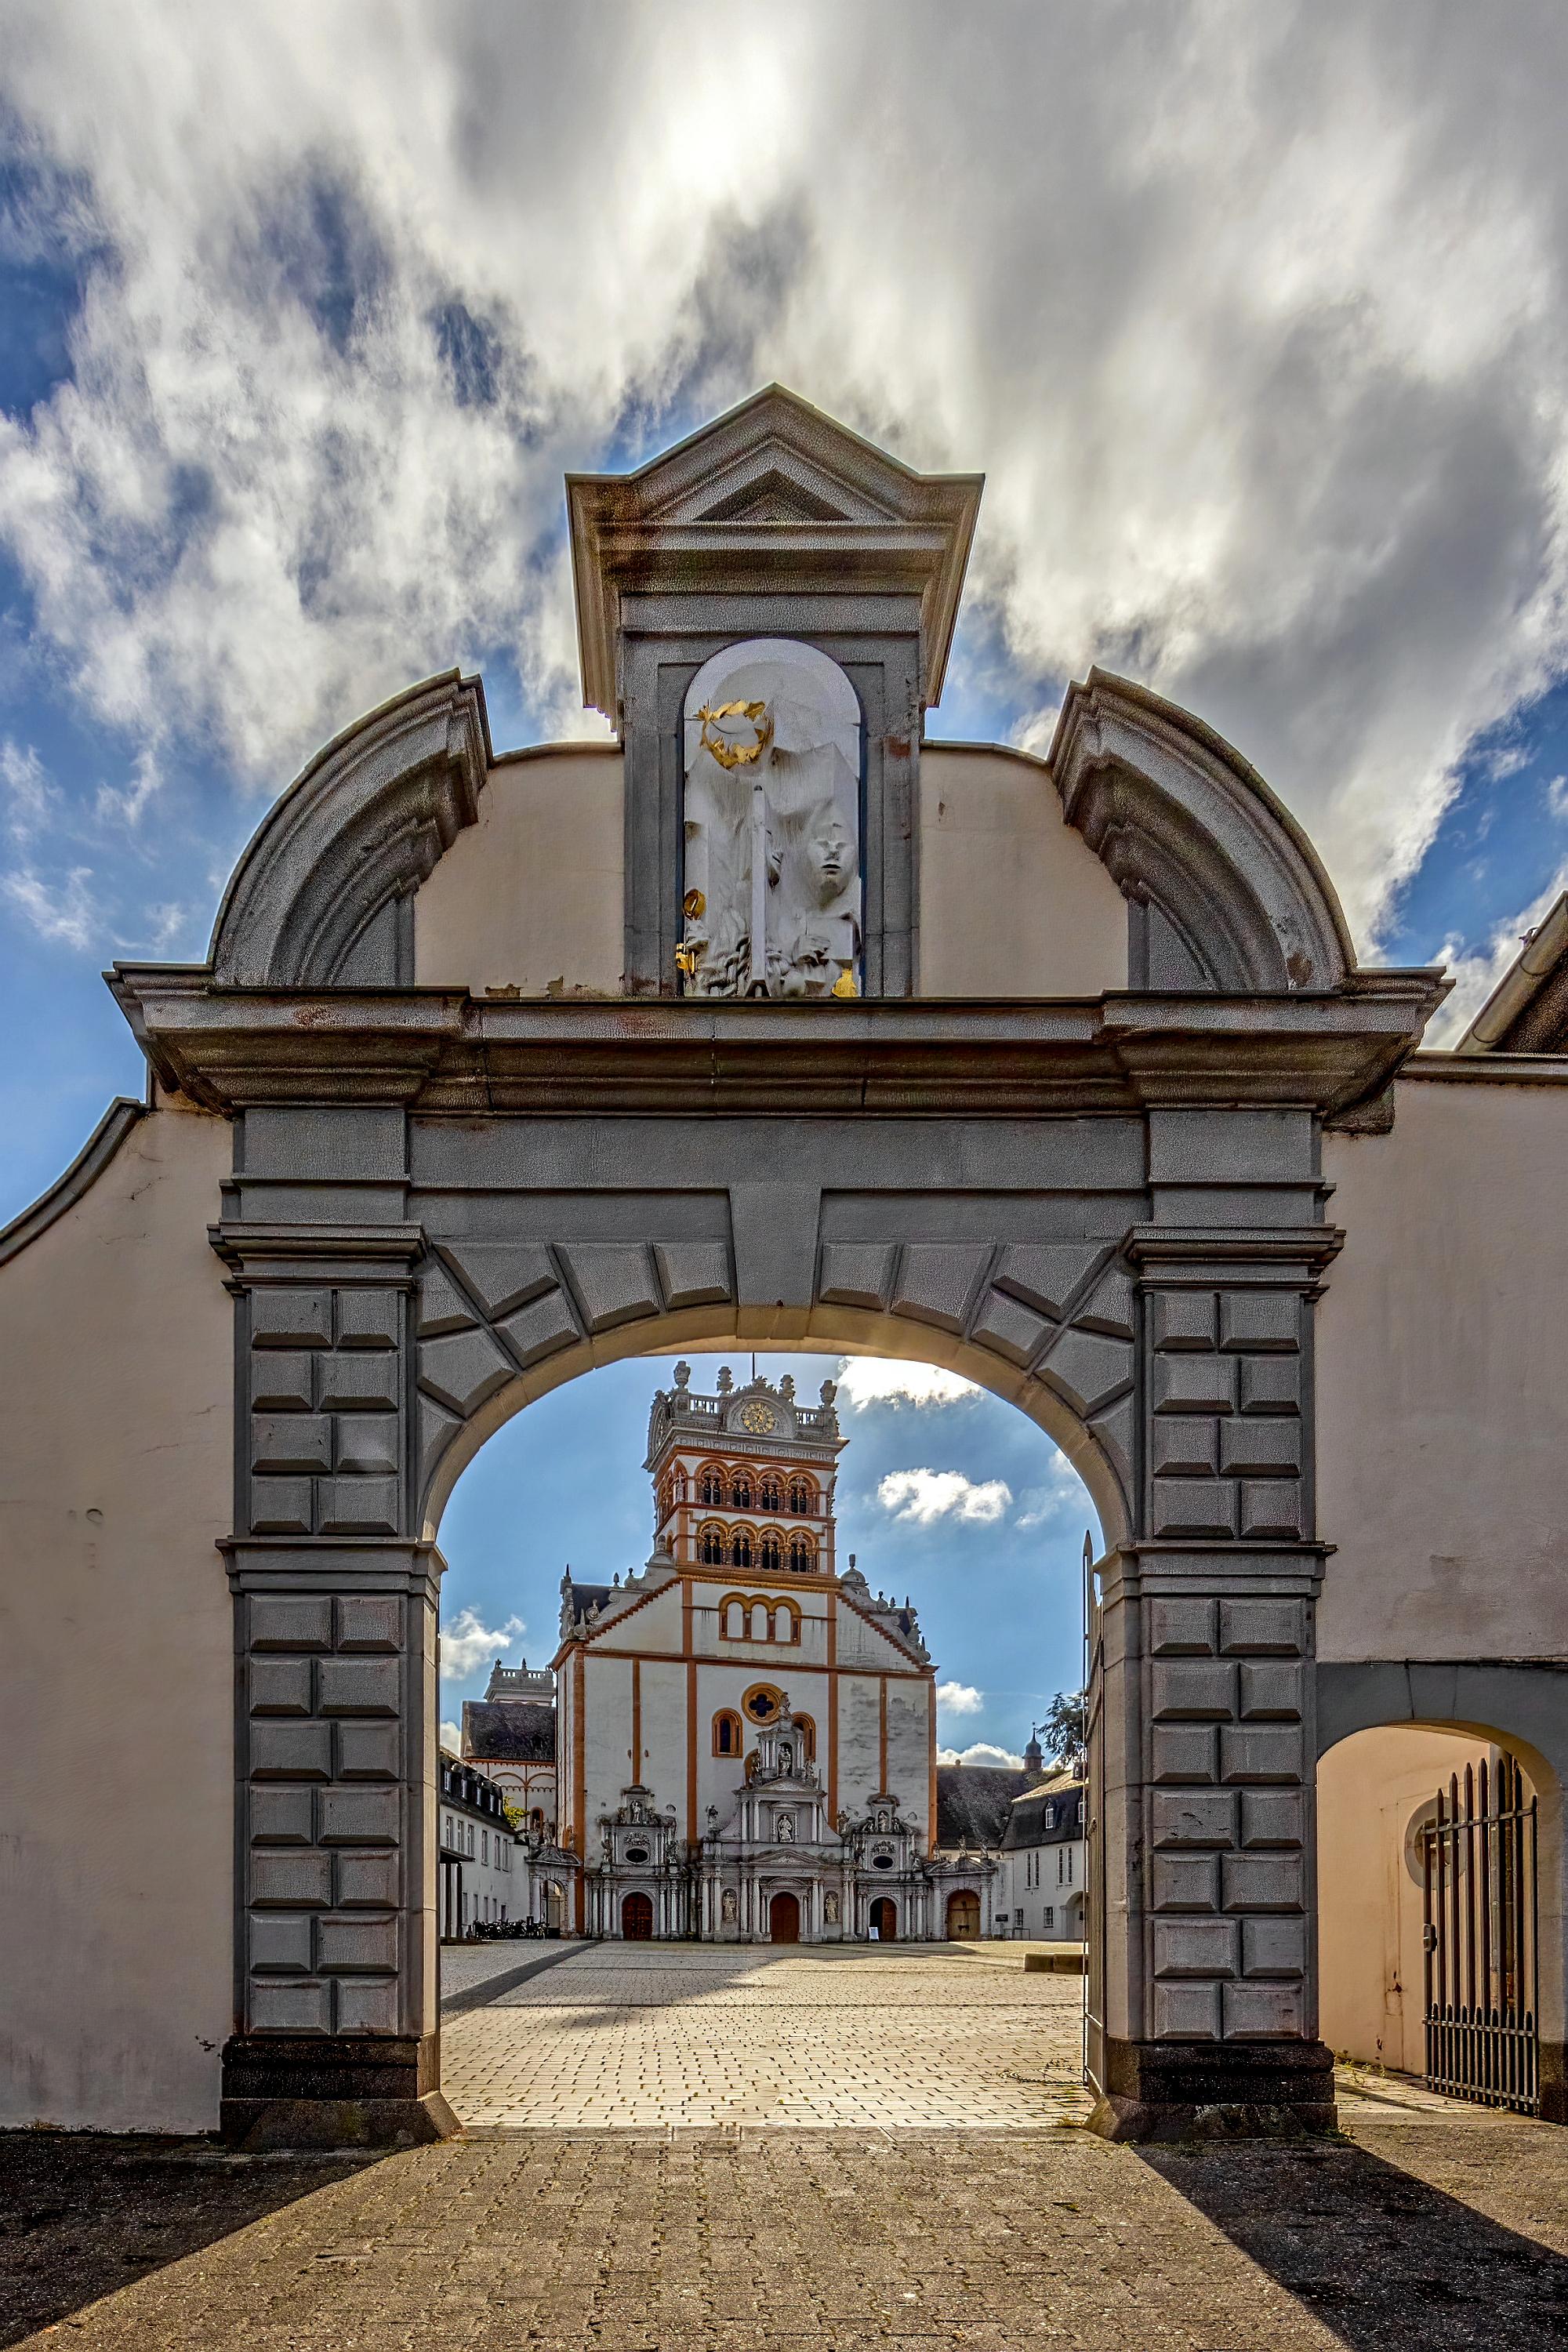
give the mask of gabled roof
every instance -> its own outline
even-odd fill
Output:
[[[566,488],[584,702],[618,721],[616,647],[621,593],[904,590],[920,597],[925,701],[938,702],[983,486],[982,475],[924,475],[915,472],[782,386],[773,383],[629,475],[568,475]]]
[[[1526,937],[1521,951],[1454,1049],[1466,1055],[1498,1052],[1525,1054],[1568,1054],[1568,891],[1560,895],[1542,922]]]
[[[1079,1801],[1085,1793],[1083,1784],[1063,1772],[1022,1793],[1012,1802],[1007,1828],[1000,1843],[1005,1852],[1075,1840],[1083,1834],[1078,1817]]]

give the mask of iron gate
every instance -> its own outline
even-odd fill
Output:
[[[1504,1752],[1491,1769],[1484,1759],[1436,1794],[1436,1817],[1423,1832],[1426,2078],[1431,2088],[1453,2096],[1526,2113],[1537,2112],[1539,2089],[1539,1969],[1536,1868],[1537,1800],[1529,1796],[1518,1761]]]

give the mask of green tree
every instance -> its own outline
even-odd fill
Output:
[[[1086,1691],[1080,1690],[1070,1693],[1058,1693],[1050,1702],[1039,1728],[1047,1755],[1056,1765],[1080,1773],[1083,1769],[1086,1742]]]

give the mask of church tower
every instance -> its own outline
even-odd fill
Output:
[[[791,1377],[738,1383],[725,1367],[711,1395],[695,1392],[685,1363],[653,1398],[646,1464],[653,1492],[654,1549],[643,1570],[605,1586],[563,1578],[559,1674],[562,1841],[579,1856],[579,1926],[591,1935],[813,1941],[930,1935],[947,1888],[930,1855],[936,1824],[934,1669],[911,1604],[873,1592],[852,1559],[839,1566],[835,1486],[844,1444],[831,1381],[814,1405],[799,1401]]]

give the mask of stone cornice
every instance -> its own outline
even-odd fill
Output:
[[[613,1000],[476,1000],[458,991],[330,989],[308,992],[219,987],[205,968],[122,965],[111,976],[114,992],[163,1086],[216,1111],[281,1102],[383,1103],[437,1113],[1029,1116],[1133,1112],[1153,1106],[1300,1107],[1333,1118],[1386,1087],[1416,1044],[1443,984],[1428,971],[1356,973],[1341,990],[1245,995],[1114,993],[1087,1000],[867,1000],[849,1005]]]

